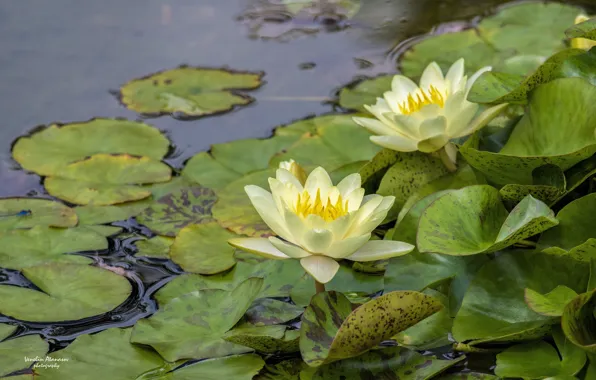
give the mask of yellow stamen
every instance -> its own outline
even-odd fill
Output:
[[[306,217],[313,214],[321,217],[326,221],[332,221],[348,213],[348,201],[343,202],[341,195],[339,195],[337,200],[334,205],[328,197],[323,203],[320,193],[320,190],[317,190],[316,199],[312,200],[309,193],[305,190],[300,194],[298,196],[295,208],[295,213],[303,217]]]
[[[399,108],[402,114],[409,115],[416,112],[420,111],[424,106],[432,104],[436,104],[443,108],[445,103],[445,97],[436,87],[431,85],[428,91],[423,90],[425,89],[420,89],[420,93],[416,94],[415,98],[413,94],[409,94],[407,100],[400,104],[399,103]]]

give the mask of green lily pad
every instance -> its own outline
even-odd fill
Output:
[[[261,86],[263,73],[255,73],[216,69],[183,66],[178,68],[159,72],[139,79],[135,79],[123,85],[120,91],[121,100],[127,108],[139,113],[149,115],[180,114],[186,117],[198,117],[232,110],[236,106],[247,105],[254,99],[238,91],[255,89]]]
[[[365,379],[401,379],[405,380],[424,379],[430,379],[449,368],[464,360],[464,355],[452,360],[440,360],[433,356],[424,356],[414,351],[399,347],[376,349],[368,352],[358,357],[340,361],[319,367],[310,379],[315,380],[344,379],[348,380]]]
[[[140,320],[134,327],[131,342],[152,346],[157,351],[168,361],[174,361],[182,359],[198,359],[219,357],[247,352],[247,348],[224,341],[221,337],[239,321],[257,296],[263,284],[263,280],[259,278],[250,278],[231,291],[226,291],[217,289],[197,290],[169,300],[164,304],[160,303],[160,309],[148,319]]]
[[[246,355],[238,355],[206,360],[187,366],[175,371],[171,375],[173,380],[243,380],[251,380],[263,367],[265,363],[257,354],[248,354]]]
[[[252,379],[254,380],[300,380],[300,372],[305,366],[304,362],[300,359],[290,359],[274,364],[267,364],[259,374]]]
[[[212,211],[214,217],[221,226],[241,235],[246,235],[254,237],[265,237],[274,235],[254,208],[244,189],[245,185],[254,185],[259,186],[265,189],[269,188],[268,177],[275,177],[275,169],[268,169],[251,173],[237,180],[232,182],[218,192],[218,201],[214,206]]]
[[[533,236],[557,224],[554,214],[545,204],[529,196],[523,199],[509,214],[502,203],[497,189],[486,185],[478,185],[448,192],[439,197],[425,209],[421,216],[417,238],[417,246],[421,253],[437,253],[461,256],[498,251],[526,238]]]
[[[596,139],[593,126],[596,122],[596,112],[592,106],[596,99],[596,88],[580,78],[562,78],[540,86],[532,94],[528,111],[516,126],[506,144],[500,153],[480,151],[466,144],[460,146],[460,152],[471,166],[486,175],[488,179],[499,185],[514,184],[533,184],[532,170],[549,164],[558,166],[564,171],[593,155],[596,151]]]
[[[27,288],[7,285],[0,285],[0,297],[3,301],[0,305],[0,313],[21,320],[33,322],[41,322],[72,321],[106,313],[124,302],[132,292],[132,287],[127,279],[108,270],[85,265],[57,263],[53,263],[25,268],[22,272],[40,291]]]
[[[366,189],[367,193],[375,193],[382,179],[389,168],[398,161],[398,156],[397,152],[387,149],[382,149],[365,165],[358,171],[361,176],[363,187]]]
[[[153,238],[145,240],[140,240],[133,243],[139,249],[135,256],[141,256],[154,258],[169,259],[170,248],[174,241],[174,238],[168,237],[158,236],[153,237]]]
[[[84,205],[92,204],[98,206],[115,204],[144,199],[151,196],[151,192],[140,186],[144,184],[169,181],[171,177],[171,169],[165,164],[147,157],[135,157],[127,155],[116,155],[98,154],[86,159],[66,165],[55,176],[47,177],[43,183],[49,194],[72,203]]]
[[[593,290],[579,295],[566,305],[561,320],[561,324],[563,331],[568,339],[575,345],[592,354],[596,353],[596,319],[594,315],[594,309],[596,305],[596,290]]]
[[[564,33],[570,38],[584,38],[594,40],[596,40],[596,21],[595,17],[588,20],[573,26],[567,29]]]
[[[16,198],[4,198],[0,199],[0,231],[5,231],[13,229],[30,228],[37,226],[58,227],[73,227],[77,225],[78,220],[74,210],[58,202],[45,199],[27,198]]]
[[[595,204],[596,194],[589,194],[570,203],[560,210],[556,217],[559,221],[559,225],[545,232],[541,237],[538,243],[538,247],[544,252],[555,255],[559,255],[583,261],[589,261],[596,258],[596,235],[591,227],[596,210]]]
[[[47,356],[56,359],[55,363],[59,364],[59,368],[39,368],[35,370],[42,378],[50,380],[76,379],[97,380],[109,379],[114,380],[127,380],[141,378],[140,376],[146,373],[160,374],[164,375],[175,367],[175,363],[167,363],[154,351],[149,348],[129,343],[132,329],[111,328],[97,334],[80,336],[64,349],[53,352]]]
[[[526,287],[525,292],[525,296],[526,304],[533,310],[541,315],[550,316],[562,316],[565,307],[571,300],[577,296],[577,293],[573,290],[565,286],[558,286],[548,293],[542,294]]]
[[[556,318],[540,315],[526,306],[524,296],[524,289],[529,288],[541,293],[547,293],[560,284],[581,293],[585,289],[588,280],[589,270],[587,264],[536,252],[515,251],[502,254],[485,264],[478,272],[472,281],[466,293],[461,307],[455,317],[452,336],[459,342],[474,340],[471,344],[476,344],[486,341],[515,341],[535,339],[547,333],[551,325],[557,322]]]
[[[244,326],[235,328],[226,333],[223,338],[229,342],[251,348],[259,352],[271,354],[283,354],[297,352],[299,351],[299,342],[300,334],[299,330],[286,330],[286,326],[275,325],[273,326],[263,326],[259,327],[251,326]]]
[[[4,376],[16,371],[28,368],[33,364],[23,358],[29,358],[44,357],[49,348],[48,344],[37,335],[30,335],[18,338],[1,341],[12,334],[17,328],[9,325],[1,324],[0,327],[0,376]]]
[[[135,202],[129,202],[117,205],[99,206],[92,205],[75,207],[74,211],[78,217],[79,223],[81,225],[97,225],[126,220],[139,214],[152,203],[148,199]]]
[[[555,330],[553,334],[557,349],[550,344],[543,341],[520,344],[509,348],[497,355],[497,363],[495,369],[495,374],[502,378],[526,378],[530,379],[541,378],[552,378],[560,376],[574,376],[582,369],[586,362],[586,354],[579,348],[569,342],[560,330]]]
[[[161,235],[175,237],[186,225],[195,224],[208,223],[213,221],[211,214],[211,210],[218,198],[211,189],[197,185],[195,186],[179,189],[172,192],[161,197],[137,216],[138,222],[145,225],[153,231]]]
[[[313,297],[302,318],[300,349],[303,359],[309,366],[314,367],[340,360],[357,356],[375,347],[381,342],[412,326],[422,320],[438,311],[442,308],[441,302],[419,292],[400,291],[388,293],[364,304],[352,311],[352,305],[343,294],[331,291],[317,294]]]
[[[304,308],[285,302],[269,298],[260,298],[255,301],[247,311],[244,318],[246,323],[253,326],[265,326],[285,323],[299,317],[304,312]]]
[[[170,258],[183,269],[188,272],[203,274],[214,274],[219,273],[231,268],[235,265],[234,254],[235,249],[226,242],[236,235],[223,228],[215,222],[208,223],[188,225],[181,230],[176,237],[174,242],[170,249]]]
[[[465,371],[467,372],[453,373],[445,374],[438,377],[437,379],[444,380],[497,380],[500,378],[491,374],[476,372],[469,372]]]
[[[241,177],[241,174],[225,166],[220,162],[212,157],[208,152],[201,152],[187,161],[184,168],[181,173],[182,176],[194,182],[206,187],[216,190],[224,187],[229,183]]]
[[[104,250],[108,248],[108,242],[105,237],[95,232],[83,228],[59,229],[38,226],[28,230],[14,230],[0,234],[0,267],[15,269],[21,269],[46,263],[76,263],[83,264],[92,263],[93,259],[78,255],[69,255],[65,254],[83,251]]]
[[[58,174],[69,164],[80,161],[90,156],[101,153],[110,154],[128,154],[136,156],[144,156],[160,161],[168,151],[170,142],[159,130],[146,124],[137,122],[119,119],[94,119],[87,122],[58,125],[53,125],[29,136],[19,138],[14,145],[12,151],[14,159],[25,169],[43,176],[52,176]]]
[[[390,91],[393,75],[384,75],[374,78],[364,80],[352,85],[342,88],[339,94],[339,105],[344,108],[358,110],[362,112],[366,112],[364,105],[368,105],[375,104],[377,97],[381,97],[386,91]]]

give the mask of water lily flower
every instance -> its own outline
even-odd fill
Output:
[[[370,240],[372,231],[383,221],[394,201],[393,196],[369,195],[365,197],[359,174],[351,174],[334,186],[327,172],[321,167],[315,168],[303,182],[294,170],[299,173],[304,170],[295,163],[281,163],[276,172],[276,178],[269,178],[271,192],[257,186],[251,185],[246,186],[245,190],[256,210],[264,221],[278,236],[266,238],[237,238],[229,240],[229,244],[239,249],[272,259],[299,259],[302,266],[320,285],[330,281],[339,269],[338,261],[344,259],[355,261],[373,261],[407,254],[413,250],[415,246],[403,242],[384,240]]]
[[[501,112],[508,104],[502,104],[489,108],[475,118],[479,105],[466,99],[472,86],[481,74],[491,70],[491,66],[483,68],[468,78],[464,74],[464,61],[462,57],[452,65],[445,76],[436,62],[429,64],[422,74],[419,85],[403,75],[395,75],[392,81],[392,90],[384,93],[383,98],[378,98],[375,105],[364,107],[377,118],[353,117],[354,121],[376,135],[370,138],[372,142],[389,149],[402,152],[419,151],[429,153],[444,149],[442,158],[449,169],[454,170],[457,152],[455,146],[450,143],[451,139],[466,136],[483,127]]]
[[[575,38],[571,39],[571,47],[579,49],[588,50],[589,50],[593,47],[596,46],[596,41],[584,38]],[[579,14],[575,19],[575,24],[578,24],[589,20],[591,18],[584,14]]]

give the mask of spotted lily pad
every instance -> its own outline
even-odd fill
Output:
[[[174,238],[161,236],[156,236],[150,239],[136,241],[134,244],[138,250],[135,256],[142,256],[146,257],[168,259],[169,257],[170,248],[174,241]]]
[[[559,225],[545,232],[541,237],[539,241],[538,247],[546,253],[568,257],[578,260],[585,261],[590,261],[590,259],[596,259],[596,235],[591,227],[593,222],[592,221],[596,216],[596,194],[589,194],[570,203],[560,210],[556,217],[559,221]]]
[[[72,321],[106,313],[112,310],[125,301],[132,292],[132,287],[128,280],[108,270],[85,265],[57,263],[53,263],[25,268],[22,272],[40,291],[28,288],[0,284],[0,297],[3,301],[0,305],[0,313],[20,320],[36,322]]]
[[[268,298],[260,298],[255,301],[247,311],[245,315],[245,322],[250,325],[255,326],[264,326],[285,323],[299,317],[304,311],[302,307],[294,305],[290,303]]]
[[[234,254],[234,248],[229,245],[227,241],[236,235],[223,228],[215,222],[208,223],[189,225],[180,230],[170,250],[170,258],[183,269],[188,272],[203,274],[214,274],[219,273],[231,268],[235,265]]]
[[[92,204],[98,206],[115,204],[143,199],[151,196],[151,192],[138,185],[169,181],[171,177],[171,169],[163,163],[147,157],[135,157],[127,155],[116,155],[98,154],[86,159],[69,164],[58,171],[55,176],[47,177],[44,183],[47,191],[52,195],[72,203],[84,205]]]
[[[156,352],[149,348],[129,343],[132,329],[111,328],[94,335],[82,335],[64,349],[53,352],[48,355],[59,364],[59,368],[41,368],[35,370],[42,378],[50,380],[76,379],[99,380],[107,379],[114,380],[127,380],[139,378],[142,374],[151,373],[157,375],[164,375],[175,367],[175,363],[166,363]]]
[[[169,140],[158,130],[146,124],[119,119],[94,119],[87,122],[58,125],[53,125],[29,136],[22,137],[15,142],[12,152],[14,159],[25,169],[43,176],[52,176],[60,173],[63,168],[69,164],[80,161],[95,154],[128,154],[136,156],[145,156],[159,161],[167,154],[169,147]]]
[[[251,103],[254,99],[238,91],[258,88],[261,84],[262,73],[239,72],[230,70],[193,67],[182,67],[159,72],[140,79],[135,79],[123,85],[120,91],[121,100],[129,109],[146,115],[179,114],[185,117],[197,117],[229,111],[235,107]]]
[[[0,376],[4,376],[16,371],[30,367],[32,362],[25,361],[25,358],[29,358],[44,357],[49,348],[47,343],[41,339],[38,335],[29,335],[14,339],[1,341],[11,335],[16,329],[16,327],[4,324],[0,324]]]
[[[193,291],[169,300],[164,304],[160,304],[160,309],[148,319],[141,320],[134,326],[131,342],[152,346],[157,351],[168,361],[174,361],[182,359],[198,359],[219,357],[247,352],[251,350],[222,340],[222,336],[240,320],[260,291],[264,280],[257,278],[250,278],[231,291],[215,289],[199,290]]]
[[[54,262],[65,263],[78,263],[82,264],[93,263],[92,259],[84,256],[67,254],[83,251],[104,250],[108,248],[108,242],[105,237],[96,232],[81,228],[58,229],[38,226],[28,230],[14,230],[0,234],[0,267],[15,269],[21,269],[41,264]]]
[[[416,352],[400,347],[392,347],[388,348],[376,349],[355,358],[340,361],[319,367],[309,379],[314,380],[341,379],[399,379],[408,380],[433,378],[440,373],[464,360],[464,355],[452,360],[440,360],[433,356],[424,356]]]
[[[584,350],[592,354],[596,353],[596,319],[594,315],[594,309],[596,305],[596,289],[585,293],[580,294],[568,303],[565,307],[561,320],[561,326],[567,338],[574,344],[580,347]]]
[[[27,198],[2,198],[0,201],[0,231],[23,228],[31,228],[37,226],[60,227],[73,227],[79,222],[74,210],[58,202],[45,199]]]
[[[478,344],[484,341],[516,341],[534,339],[542,336],[549,332],[551,326],[558,322],[557,318],[541,315],[532,310],[525,304],[524,289],[529,288],[544,294],[558,286],[563,285],[579,293],[585,290],[589,274],[589,267],[584,263],[535,252],[514,251],[505,253],[486,263],[478,272],[472,281],[466,293],[461,307],[455,317],[453,329],[453,338],[459,342],[473,340],[472,344]]]
[[[529,196],[525,198],[508,214],[500,198],[498,189],[485,185],[479,185],[448,192],[439,197],[425,209],[420,218],[419,230],[417,236],[418,248],[421,253],[429,252],[460,256],[470,255],[497,251],[512,245],[519,241],[535,235],[557,224],[554,214],[545,204]]]
[[[352,311],[352,305],[343,294],[332,291],[319,293],[313,297],[302,318],[300,349],[303,359],[309,366],[314,367],[340,360],[355,357],[377,346],[380,342],[389,338],[413,325],[436,312],[442,308],[441,302],[419,292],[391,292],[366,303]]]
[[[580,348],[572,344],[566,338],[561,331],[557,329],[553,334],[557,349],[550,344],[543,341],[520,344],[509,348],[497,355],[497,363],[495,369],[495,374],[502,378],[540,378],[571,377],[577,374],[584,366],[587,360],[586,355]]]
[[[148,227],[153,231],[161,235],[170,236],[175,236],[186,226],[190,224],[198,224],[212,222],[211,210],[217,199],[217,197],[211,189],[197,185],[195,186],[179,189],[163,196],[137,216],[137,220]]]
[[[252,379],[254,380],[300,380],[300,373],[302,369],[306,366],[301,359],[290,359],[274,364],[267,364],[259,374]]]
[[[271,326],[263,326],[259,327],[251,326],[243,326],[235,328],[224,335],[226,341],[251,348],[259,352],[271,354],[279,354],[299,352],[299,344],[300,332],[297,330],[287,330],[286,326],[276,325]]]

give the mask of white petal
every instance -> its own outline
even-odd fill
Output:
[[[380,204],[370,213],[366,219],[361,220],[358,225],[354,224],[352,229],[350,231],[350,235],[360,235],[372,232],[374,229],[384,221],[386,217],[388,212],[394,203],[395,197],[391,196],[383,197],[383,198]]]
[[[417,146],[418,150],[425,153],[429,153],[434,152],[444,147],[450,140],[449,136],[443,134],[439,134],[441,135],[434,136],[420,141]]]
[[[355,214],[354,212],[348,214],[338,218],[328,224],[327,228],[332,232],[334,237],[334,241],[342,240],[344,237],[348,229],[352,223],[353,218]]]
[[[420,88],[426,91],[432,85],[442,92],[444,93],[444,77],[441,69],[436,62],[432,62],[427,66],[422,74],[420,81]]]
[[[451,142],[446,144],[444,148],[447,155],[447,156],[452,163],[455,164],[457,160],[457,156],[458,150],[456,146],[452,143]]]
[[[251,185],[245,186],[245,190],[252,204],[260,216],[273,232],[287,240],[292,240],[289,232],[287,229],[283,219],[273,199],[272,194],[257,186]]]
[[[333,234],[330,230],[326,229],[313,229],[307,231],[304,235],[302,246],[311,253],[324,254],[329,247],[333,241]]]
[[[361,235],[364,233],[359,233],[353,232],[362,224],[373,215],[375,211],[383,202],[387,198],[395,200],[395,197],[384,197],[380,195],[375,194],[365,197],[366,202],[361,206],[359,210],[355,212],[352,223],[346,235],[347,236]]]
[[[361,177],[359,173],[354,173],[347,176],[338,183],[337,187],[341,194],[344,198],[348,196],[351,192],[361,187]]]
[[[317,191],[321,190],[320,191],[320,195],[322,200],[327,198],[327,195],[330,189],[333,185],[331,179],[329,175],[325,169],[321,167],[318,167],[311,172],[306,181],[304,188],[310,195],[313,201],[317,195]]]
[[[304,218],[304,220],[305,224],[309,230],[312,229],[325,229],[327,225],[327,222],[320,216],[315,214],[311,214]]]
[[[228,240],[229,244],[236,248],[261,256],[271,259],[287,259],[290,257],[285,254],[273,246],[269,240],[265,238],[236,238]]]
[[[320,283],[324,284],[330,281],[335,275],[339,269],[339,265],[336,261],[331,258],[325,256],[315,255],[304,258],[299,261],[303,267],[314,279]]]
[[[420,124],[422,120],[418,117],[412,115],[394,114],[393,113],[392,118],[393,122],[399,132],[406,137],[409,137],[413,139],[419,139],[420,136],[419,133]]]
[[[287,243],[277,238],[273,237],[269,237],[269,240],[272,245],[280,251],[285,254],[291,258],[303,258],[312,255],[301,248],[299,246]]]
[[[492,67],[488,66],[482,68],[476,72],[468,79],[466,87],[466,96],[467,98],[467,94],[477,79],[484,73],[492,70]]]
[[[362,262],[380,260],[404,255],[412,252],[415,248],[415,246],[408,243],[388,240],[374,240],[368,242],[357,251],[350,256],[345,258],[349,260]]]
[[[381,98],[377,98],[376,104],[372,106],[366,105],[363,107],[372,114],[378,119],[382,122],[391,126],[391,122],[384,117],[383,115],[388,112],[393,112],[385,100]]]
[[[394,135],[398,133],[392,128],[380,121],[375,119],[358,117],[352,117],[353,121],[359,125],[365,128],[372,133],[378,135]]]
[[[306,231],[310,229],[305,222],[303,218],[297,215],[289,208],[285,208],[284,213],[284,219],[287,231],[291,235],[292,239],[283,238],[297,245],[302,245]]]
[[[428,119],[443,115],[445,110],[437,104],[430,104],[421,108],[420,111],[414,113],[410,116],[417,118],[420,123],[425,120]]]
[[[429,119],[423,122],[420,126],[420,135],[422,139],[427,139],[427,138],[443,134],[445,134],[446,129],[447,125],[447,120],[444,116],[440,116],[433,119]]]
[[[471,122],[466,129],[454,136],[451,137],[455,138],[462,137],[470,134],[483,127],[491,121],[508,106],[508,103],[504,103],[490,108],[484,111]]]
[[[298,191],[302,191],[303,187],[299,180],[289,171],[286,169],[280,168],[276,170],[276,179],[278,180],[285,185],[285,184],[290,183],[296,187]]]
[[[351,212],[356,210],[361,206],[363,198],[364,198],[365,189],[363,188],[358,188],[350,193],[344,198],[344,202],[347,202],[348,206],[348,212]]]
[[[393,150],[403,152],[411,152],[417,150],[417,141],[405,137],[397,136],[371,136],[370,139],[372,142],[380,146]]]
[[[459,91],[452,94],[446,99],[444,107],[444,114],[448,119],[452,118],[460,112],[460,111],[465,105],[470,103],[466,101],[465,97],[466,97],[465,91]]]
[[[466,101],[467,104],[459,109],[458,112],[452,112],[452,117],[448,118],[448,122],[447,133],[451,137],[459,135],[462,131],[467,130],[479,107],[477,103],[471,103]]]
[[[465,66],[463,58],[458,59],[450,68],[447,73],[445,79],[451,83],[451,93],[455,93],[458,90],[464,76]]]
[[[402,102],[401,98],[398,95],[398,94],[392,91],[388,91],[383,94],[384,98],[393,113],[401,113],[400,107],[399,106]]]
[[[408,96],[417,92],[419,89],[418,85],[409,78],[402,75],[395,75],[392,80],[392,90],[397,96],[398,102],[402,103],[407,100]]]
[[[338,259],[342,259],[354,253],[370,240],[371,234],[367,232],[367,234],[356,236],[352,236],[348,238],[343,240],[337,241],[327,250],[326,256]]]

